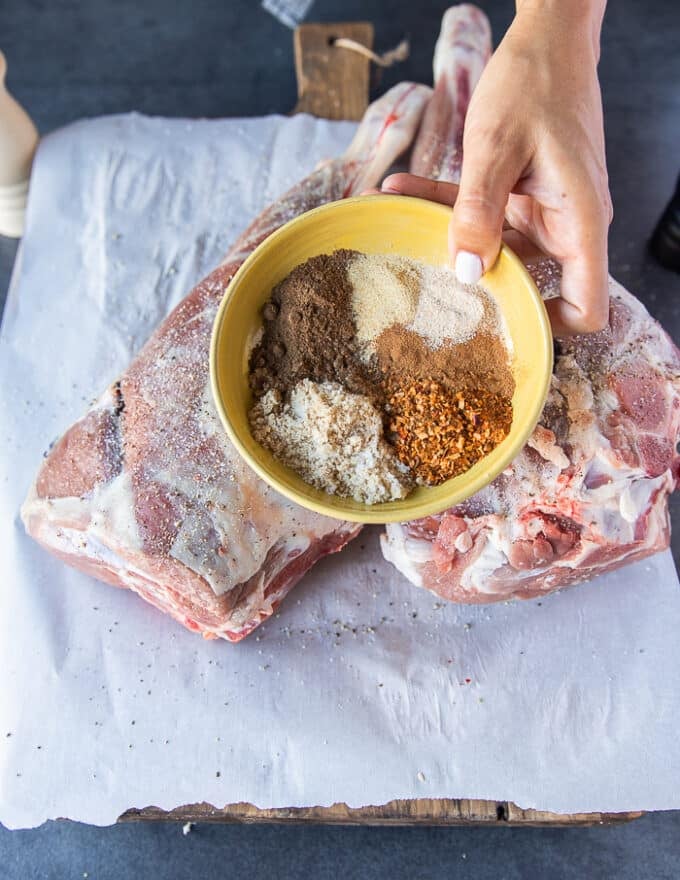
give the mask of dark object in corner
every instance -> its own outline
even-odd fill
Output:
[[[680,272],[680,177],[679,175],[674,195],[665,210],[650,240],[650,249],[652,254],[661,265],[676,272]]]

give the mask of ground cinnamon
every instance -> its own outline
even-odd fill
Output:
[[[378,337],[376,345],[377,364],[389,387],[418,380],[433,380],[455,391],[471,388],[485,388],[495,393],[511,398],[514,391],[514,379],[505,347],[497,334],[483,331],[464,343],[443,345],[435,350],[429,348],[424,339],[413,331],[394,324]]]

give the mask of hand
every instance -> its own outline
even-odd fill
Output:
[[[450,248],[460,280],[474,284],[496,259],[505,220],[563,266],[561,297],[546,303],[556,335],[597,331],[608,324],[607,230],[612,217],[606,170],[601,102],[597,71],[599,31],[604,5],[600,0],[527,0],[486,68],[472,98],[465,125],[461,182],[450,227]],[[423,180],[395,174],[384,181],[382,191],[423,195]],[[453,190],[436,183],[431,195],[438,201],[452,200]]]
[[[425,199],[449,206],[455,206],[459,191],[459,186],[455,183],[430,179],[412,174],[399,172],[391,175],[383,181],[382,189],[373,188],[365,190],[362,194],[366,195],[375,194],[396,194]],[[502,239],[524,263],[528,265],[539,260],[547,258],[545,252],[525,236],[514,229],[505,221],[503,225]]]

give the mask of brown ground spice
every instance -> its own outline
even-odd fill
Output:
[[[485,388],[495,393],[511,398],[514,391],[514,378],[508,362],[508,354],[500,338],[495,333],[481,332],[467,342],[453,345],[445,345],[438,349],[430,349],[423,338],[414,332],[400,326],[394,325],[381,333],[377,341],[377,361],[381,372],[385,375],[388,386],[416,380],[433,380],[455,391],[471,388]]]
[[[333,381],[341,383],[348,391],[365,395],[380,407],[384,407],[384,393],[375,364],[361,364],[352,309],[352,288],[348,280],[347,267],[356,252],[348,250],[338,250],[332,254],[313,257],[295,268],[274,290],[270,299],[263,309],[263,336],[250,357],[251,388],[258,399],[273,387],[285,395],[304,377],[317,382]]]

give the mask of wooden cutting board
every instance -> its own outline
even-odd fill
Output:
[[[306,112],[318,117],[336,120],[360,120],[368,106],[370,79],[370,60],[351,49],[334,46],[336,38],[348,38],[372,50],[374,32],[372,24],[365,22],[348,22],[340,24],[305,24],[297,28],[294,35],[295,66],[298,92],[298,101],[294,113]]]
[[[246,803],[231,804],[220,808],[205,804],[183,806],[169,812],[153,807],[128,810],[118,821],[150,820],[162,821],[230,823],[294,823],[369,825],[469,825],[580,826],[626,822],[641,816],[642,812],[610,813],[561,814],[532,810],[523,810],[511,803],[468,799],[414,799],[392,801],[384,805],[350,808],[343,804],[321,807],[261,809]],[[306,112],[321,118],[359,120],[369,105],[370,61],[352,50],[333,46],[336,37],[347,37],[372,49],[374,27],[365,21],[339,24],[305,24],[296,29],[294,38],[298,99],[294,112]]]

